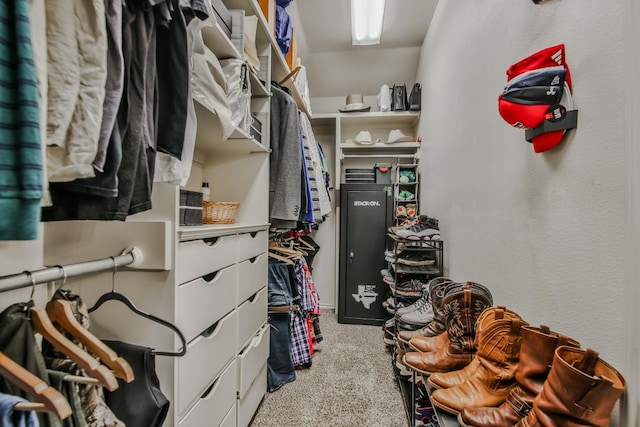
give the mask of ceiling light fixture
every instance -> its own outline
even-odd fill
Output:
[[[385,5],[385,0],[351,0],[351,15],[352,37],[352,45],[370,45],[379,44],[382,31]]]

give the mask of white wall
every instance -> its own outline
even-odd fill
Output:
[[[624,340],[639,333],[627,320],[639,318],[625,312],[630,286],[625,285],[625,197],[625,109],[623,25],[623,1],[572,1],[548,0],[537,6],[528,0],[459,0],[452,2],[440,2],[422,49],[417,80],[423,83],[423,107],[419,133],[423,138],[421,165],[422,172],[421,211],[438,218],[445,243],[445,272],[455,280],[473,280],[490,287],[496,304],[505,304],[534,325],[545,324],[600,352],[601,357],[625,373],[630,371],[629,353]],[[497,98],[506,83],[505,70],[513,63],[542,48],[565,42],[567,59],[572,73],[574,101],[579,111],[579,126],[555,150],[535,155],[522,130],[510,127],[497,113]],[[634,378],[627,378],[637,400],[637,367]]]

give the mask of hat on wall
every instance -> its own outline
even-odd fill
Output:
[[[572,88],[570,71],[566,61],[564,44],[561,44],[544,49],[529,56],[510,66],[507,71],[507,84],[503,92],[498,98],[498,110],[503,119],[512,126],[527,129],[534,129],[540,127],[547,121],[556,121],[563,117],[566,111],[573,108],[571,93]],[[532,142],[535,153],[540,153],[553,148],[560,143],[568,127],[543,133],[536,132],[535,136],[528,140]]]
[[[371,108],[370,106],[365,106],[364,102],[363,95],[359,94],[351,94],[346,97],[346,105],[342,108],[339,109],[339,111],[344,113],[355,112],[369,112]]]

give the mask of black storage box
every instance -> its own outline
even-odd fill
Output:
[[[377,163],[375,166],[375,184],[391,184],[391,173],[392,165],[389,163]]]
[[[211,4],[217,16],[220,27],[224,30],[228,37],[231,37],[232,27],[232,18],[231,14],[228,9],[224,4],[222,0],[211,0]]]
[[[179,221],[179,225],[184,226],[203,225],[202,214],[202,193],[198,192],[180,189]]]

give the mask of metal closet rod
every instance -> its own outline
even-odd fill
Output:
[[[127,249],[117,256],[101,259],[60,266],[55,266],[33,271],[4,276],[0,277],[0,292],[4,292],[8,291],[32,286],[34,281],[35,284],[46,283],[98,272],[109,270],[114,270],[117,264],[117,268],[133,265],[139,265],[142,261],[142,251],[136,247]]]

